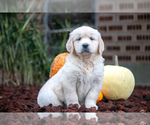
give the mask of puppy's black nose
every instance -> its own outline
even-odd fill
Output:
[[[85,48],[85,49],[90,45],[88,43],[84,43],[83,45],[82,43],[83,48]]]

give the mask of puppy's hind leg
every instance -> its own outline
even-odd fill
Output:
[[[47,106],[50,104],[52,104],[52,106],[54,106],[63,105],[61,101],[60,101],[55,93],[51,90],[47,91],[43,91],[41,90],[38,95],[37,100],[37,102],[40,107]]]

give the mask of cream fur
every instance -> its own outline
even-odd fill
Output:
[[[85,104],[86,108],[88,108],[95,107],[97,110],[96,101],[97,99],[102,87],[103,80],[104,60],[102,56],[102,52],[104,51],[104,44],[102,39],[100,33],[96,30],[87,26],[82,26],[72,31],[70,34],[69,40],[67,42],[66,47],[68,51],[71,53],[67,56],[65,65],[58,71],[58,73],[48,80],[44,85],[39,92],[37,99],[38,105],[41,107],[51,104],[54,106],[63,105],[64,102],[67,106],[70,104],[78,104],[80,108],[80,104]],[[88,47],[85,49],[82,44],[88,44]]]

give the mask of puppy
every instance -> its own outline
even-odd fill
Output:
[[[88,108],[94,107],[97,109],[96,103],[97,99],[102,87],[103,80],[104,60],[102,56],[102,54],[104,50],[104,44],[100,34],[98,31],[90,27],[86,26],[82,26],[74,30],[70,33],[69,39],[67,42],[66,47],[67,51],[71,54],[69,54],[66,59],[66,62],[62,68],[50,79],[46,82],[39,92],[37,99],[37,102],[40,107],[47,106],[47,105],[52,104],[52,106],[56,106],[66,104],[67,106],[70,104],[78,104],[80,108],[80,104],[85,104],[85,107]]]

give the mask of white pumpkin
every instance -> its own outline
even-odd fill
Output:
[[[122,98],[125,99],[129,98],[132,93],[134,89],[135,84],[135,80],[133,75],[131,71],[127,68],[120,66],[118,66],[118,60],[117,55],[115,59],[115,60],[117,64],[113,66],[114,65],[108,65],[104,66],[104,79],[102,88],[102,92],[105,98],[109,99],[110,100],[117,100]]]

